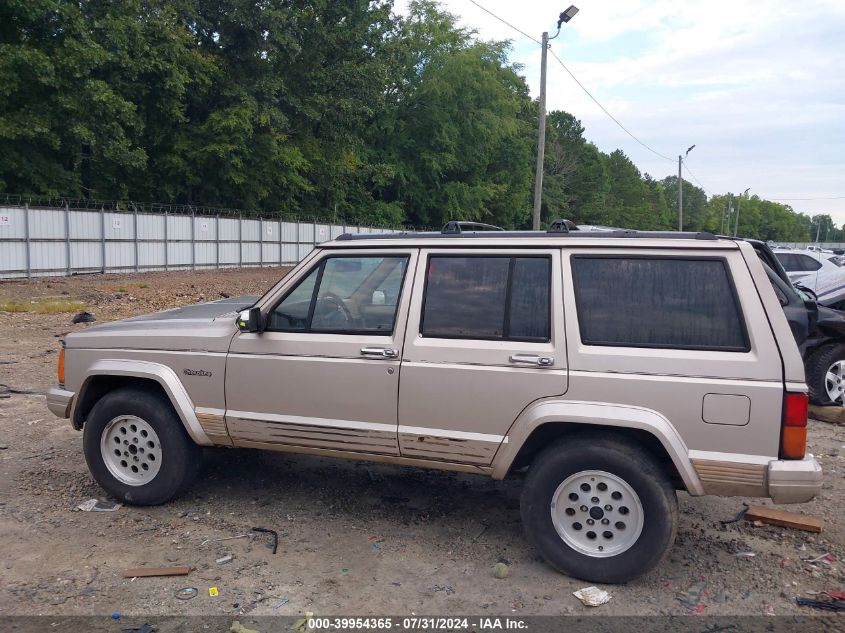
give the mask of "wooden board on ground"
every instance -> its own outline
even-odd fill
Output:
[[[751,506],[745,513],[744,518],[749,521],[760,521],[772,525],[803,530],[816,533],[821,532],[823,521],[818,518],[810,516],[788,512],[771,508],[760,506]]]
[[[809,417],[815,419],[834,424],[841,424],[845,425],[845,407],[839,406],[825,406],[809,405]]]
[[[140,577],[169,576],[179,576],[188,575],[192,568],[190,567],[142,567],[127,570],[123,573],[125,578]]]

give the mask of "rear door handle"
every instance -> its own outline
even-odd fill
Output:
[[[516,354],[509,357],[510,364],[527,365],[533,365],[545,367],[552,366],[554,363],[554,357],[525,354]]]
[[[364,347],[360,349],[361,355],[368,358],[392,359],[398,357],[398,350],[393,348],[379,347]]]

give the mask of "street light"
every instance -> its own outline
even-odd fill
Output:
[[[532,225],[534,230],[539,230],[540,226],[544,159],[546,111],[546,91],[547,57],[548,42],[559,35],[562,24],[567,23],[578,13],[579,9],[573,5],[559,14],[556,34],[550,38],[547,31],[542,33],[541,74],[539,104],[539,120],[538,143],[534,196],[533,220]]]
[[[739,217],[741,206],[741,202],[742,198],[748,194],[750,188],[746,188],[743,193],[739,196],[738,200],[737,211],[735,220],[735,224],[734,237],[738,236],[738,227]]]
[[[679,155],[678,160],[678,206],[679,210],[678,219],[679,232],[683,231],[683,190],[682,163],[683,157],[685,157],[696,147],[695,143],[688,148],[683,156]]]

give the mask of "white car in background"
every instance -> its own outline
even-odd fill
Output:
[[[840,309],[845,306],[845,257],[835,254],[831,251],[826,251],[811,249],[791,249],[775,248],[774,253],[786,271],[792,283],[799,283],[816,294],[818,302],[823,305]]]

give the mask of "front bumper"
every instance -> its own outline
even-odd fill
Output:
[[[801,460],[773,460],[768,463],[768,489],[769,495],[774,502],[779,504],[800,503],[813,499],[821,490],[823,475],[821,466],[812,455],[808,454]]]
[[[48,409],[55,415],[60,418],[69,418],[75,393],[70,391],[65,390],[59,387],[52,387],[47,391],[46,400]]]

